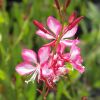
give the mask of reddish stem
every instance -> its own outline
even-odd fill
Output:
[[[57,9],[60,10],[60,7],[59,0],[54,0],[56,5]]]

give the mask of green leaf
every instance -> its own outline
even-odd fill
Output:
[[[3,16],[1,12],[0,15],[0,24],[4,23],[5,21],[5,20]]]
[[[0,70],[0,78],[1,80],[5,80],[6,79],[6,75],[4,71],[2,70]]]
[[[100,88],[100,80],[99,80],[95,82],[94,85],[95,88]]]

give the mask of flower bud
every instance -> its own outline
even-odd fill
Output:
[[[2,8],[4,3],[4,1],[2,0],[0,0],[0,8]]]
[[[65,3],[65,9],[68,7],[71,1],[72,0],[66,0]]]
[[[34,25],[35,25],[41,30],[45,33],[49,33],[48,32],[41,23],[40,23],[36,20],[33,21]]]
[[[80,22],[80,19],[81,21],[84,17],[85,16],[80,16],[82,17],[79,17],[72,22],[68,27],[68,30],[70,30],[76,25]]]
[[[58,0],[54,0],[57,8],[59,11],[60,9],[59,1]]]
[[[70,24],[74,21],[77,15],[76,12],[73,12],[69,18],[68,21]]]

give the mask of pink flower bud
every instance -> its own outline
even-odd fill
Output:
[[[35,25],[41,30],[45,33],[49,33],[48,32],[41,23],[40,23],[36,20],[33,21],[34,25]]]
[[[69,18],[68,21],[70,24],[74,21],[77,15],[76,12],[73,12]]]
[[[85,16],[80,16],[82,17],[79,17],[72,22],[68,27],[68,30],[70,30],[80,22],[80,19],[81,21],[84,17]]]

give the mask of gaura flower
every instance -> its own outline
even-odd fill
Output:
[[[78,47],[74,44],[73,44],[70,51],[70,57],[71,63],[75,69],[79,71],[81,73],[83,73],[85,71],[85,67],[81,64],[83,61],[83,60],[80,54],[80,48]]]
[[[46,64],[45,62],[45,64],[42,68],[41,71],[43,79],[47,85],[49,87],[53,87],[56,82],[60,79],[60,76],[62,76],[66,74],[68,74],[69,71],[65,66],[62,59],[61,61],[58,56],[57,58],[57,55],[54,55],[52,59],[51,57]]]
[[[64,26],[63,30],[62,27],[61,23],[58,21],[58,20],[51,16],[49,16],[47,20],[47,24],[48,28],[52,31],[47,30],[42,24],[35,20],[32,22],[40,29],[35,33],[40,36],[41,36],[41,37],[46,39],[49,40],[54,40],[48,44],[46,45],[54,45],[57,40],[59,36],[60,32],[62,32],[62,34],[61,38],[60,43],[63,43],[67,46],[71,46],[74,40],[70,40],[67,38],[70,38],[74,36],[76,34],[78,27],[77,23],[83,18],[81,17],[80,17],[75,20],[70,24],[68,26]],[[78,43],[78,41],[75,42]]]
[[[67,62],[69,62],[73,67],[73,68],[77,70],[81,73],[83,73],[85,69],[83,65],[82,67],[82,59],[80,53],[80,48],[79,48],[76,46],[79,42],[78,38],[73,40],[67,39],[72,37],[76,34],[78,26],[78,23],[83,17],[76,18],[76,16],[74,12],[70,17],[69,20],[69,24],[66,26],[62,26],[58,20],[51,16],[48,17],[47,21],[47,25],[50,30],[47,30],[42,24],[35,20],[34,23],[39,29],[36,33],[37,34],[43,38],[47,39],[48,40],[52,40],[51,42],[47,44],[43,47],[40,48],[38,52],[38,56],[33,50],[25,49],[23,49],[22,52],[22,57],[24,61],[18,65],[16,67],[16,71],[21,75],[31,75],[31,77],[30,79],[25,81],[27,83],[31,81],[34,82],[35,78],[36,79],[37,77],[38,83],[40,79],[41,80],[46,83],[47,86],[49,87],[53,87],[56,81],[58,81],[60,78],[60,76],[64,76],[66,73],[67,75],[70,70],[65,66],[66,61]],[[66,46],[70,46],[70,50],[68,53],[64,53]],[[50,47],[51,46],[54,48],[51,53],[50,51]],[[56,44],[57,42],[57,46],[56,48]]]
[[[55,82],[59,80],[60,76],[64,75],[68,73],[68,69],[65,67],[63,62],[65,62],[61,59],[59,59],[59,57],[56,53],[54,56],[50,56],[52,55],[50,52],[50,47],[48,46],[46,47],[41,47],[38,52],[38,57],[36,54],[33,50],[25,49],[22,50],[22,57],[24,61],[16,66],[16,71],[21,75],[31,75],[31,78],[30,79],[25,81],[27,83],[29,83],[31,80],[33,83],[37,76],[38,83],[40,79],[41,80],[45,82],[48,87],[53,87],[55,83]]]
[[[73,68],[77,70],[81,73],[83,73],[85,71],[85,67],[81,64],[83,62],[82,58],[80,54],[80,48],[75,45],[77,44],[73,43],[73,45],[71,47],[70,53],[67,53],[60,55],[61,57],[62,58],[66,61],[70,63],[71,65],[72,63]]]
[[[21,75],[30,75],[31,74],[32,75],[30,79],[24,82],[26,82],[27,83],[31,81],[33,81],[33,83],[36,78],[38,75],[38,80],[42,79],[41,78],[41,71],[40,71],[42,67],[43,64],[44,66],[44,63],[48,60],[50,52],[50,47],[41,47],[38,52],[38,57],[36,54],[33,50],[25,49],[22,50],[22,57],[24,61],[25,62],[23,62],[16,66],[16,71]]]

